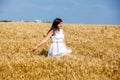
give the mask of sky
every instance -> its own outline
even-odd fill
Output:
[[[120,0],[0,0],[0,20],[5,20],[20,21],[22,20],[27,21],[33,21],[37,19],[45,22],[48,21],[52,22],[55,18],[60,18],[62,19],[64,23],[82,24],[120,24]]]

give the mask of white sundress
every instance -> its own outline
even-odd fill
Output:
[[[52,43],[49,49],[48,54],[49,57],[59,57],[63,56],[68,53],[68,54],[72,52],[71,49],[67,49],[63,42],[64,38],[63,30],[61,28],[60,30],[55,32],[55,36],[54,34],[51,38]]]

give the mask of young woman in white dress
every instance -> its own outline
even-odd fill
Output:
[[[72,52],[70,48],[67,47],[64,40],[64,36],[62,28],[62,20],[60,18],[56,18],[56,20],[55,18],[50,29],[47,34],[47,35],[38,45],[33,48],[32,52],[33,52],[40,46],[46,42],[51,38],[52,43],[49,49],[48,54],[49,57],[56,57],[69,56],[71,52]]]

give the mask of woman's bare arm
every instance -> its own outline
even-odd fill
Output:
[[[53,34],[53,30],[51,30],[47,35],[38,45],[33,48],[32,52],[34,52],[36,49],[49,40],[49,39]]]

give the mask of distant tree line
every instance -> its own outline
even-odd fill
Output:
[[[13,22],[10,20],[0,20],[0,22]],[[44,21],[42,22],[44,23],[53,23],[50,21]],[[41,22],[43,21],[37,21],[36,20],[33,22],[37,23],[35,22]],[[30,22],[28,21],[22,21],[24,20],[20,21],[21,22]]]
[[[13,22],[10,20],[0,20],[0,22]]]
[[[53,23],[50,21],[43,21],[43,23]]]

